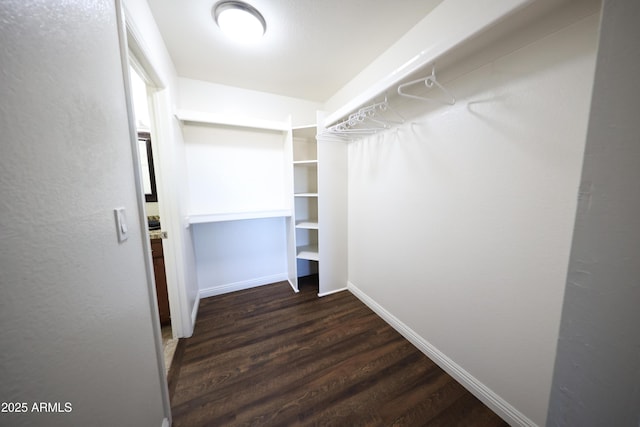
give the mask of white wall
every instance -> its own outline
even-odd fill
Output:
[[[197,224],[192,226],[193,236],[197,255],[198,279],[201,296],[206,297],[281,281],[287,280],[286,236],[285,219],[281,217]]]
[[[285,121],[291,113],[293,127],[315,124],[316,120],[316,111],[320,109],[321,104],[306,100],[267,93],[185,78],[179,78],[179,89],[180,95],[178,108],[193,111],[228,115],[234,117],[238,116],[264,120]]]
[[[604,3],[592,104],[578,209],[564,302],[547,426],[636,426],[640,419],[640,335],[637,328],[640,323],[640,285],[640,193],[637,186],[640,181],[640,110],[638,104],[640,89],[637,80],[640,70],[640,29],[637,22],[640,17],[640,3],[634,0],[606,0]]]
[[[151,77],[158,89],[152,97],[152,106],[159,118],[152,128],[158,131],[153,136],[156,149],[154,155],[159,161],[155,164],[161,220],[164,229],[168,231],[169,239],[164,241],[164,254],[173,327],[179,336],[190,336],[193,330],[194,314],[197,310],[198,294],[195,260],[191,235],[185,227],[185,219],[187,215],[188,197],[184,145],[179,122],[173,117],[178,95],[177,74],[146,0],[124,0],[128,27],[133,33],[134,54],[146,71],[155,73]]]
[[[2,83],[0,87],[0,125],[3,131],[0,146],[0,338],[0,402],[26,402],[30,411],[34,402],[71,403],[71,412],[56,414],[46,413],[0,414],[0,424],[15,426],[120,425],[161,426],[170,408],[163,409],[164,374],[158,346],[157,313],[151,289],[150,259],[145,240],[142,210],[134,173],[135,151],[128,121],[115,3],[110,1],[77,3],[64,1],[28,2],[17,0],[0,3]],[[113,208],[125,207],[130,238],[120,245],[117,240]]]
[[[546,417],[586,129],[595,57],[598,15],[594,14],[559,30],[548,24],[553,16],[533,24],[535,31],[549,34],[517,47],[511,44],[516,37],[508,35],[491,46],[492,56],[502,45],[509,51],[474,68],[460,62],[457,68],[467,70],[454,80],[444,82],[459,100],[454,107],[417,107],[426,112],[398,129],[349,145],[349,276],[352,289],[411,332],[424,349],[434,350],[468,384],[493,399],[492,406],[515,423],[543,425]],[[469,61],[477,61],[481,51]],[[532,33],[524,27],[517,30]]]
[[[188,124],[183,126],[189,194],[188,215],[222,214],[290,209],[291,189],[287,188],[286,168],[292,168],[285,155],[285,133],[278,131],[269,131],[226,126]]]

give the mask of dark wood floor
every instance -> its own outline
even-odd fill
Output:
[[[169,376],[174,427],[249,425],[270,426],[309,425],[338,426],[507,426],[503,421],[351,294],[347,291],[320,298],[313,283],[302,282],[300,294],[293,293],[288,283],[284,282],[202,300],[194,333],[191,338],[180,341]]]

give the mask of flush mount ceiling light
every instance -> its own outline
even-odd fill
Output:
[[[242,1],[220,1],[213,6],[212,13],[214,20],[224,33],[235,40],[242,42],[254,42],[260,39],[264,34],[266,30],[266,21],[259,11],[252,6]]]

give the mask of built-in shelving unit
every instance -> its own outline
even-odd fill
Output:
[[[296,271],[296,278],[318,273],[318,264],[320,258],[318,234],[319,230],[318,211],[319,198],[318,183],[318,149],[316,139],[316,125],[292,129],[292,151],[293,159],[292,163],[293,177],[293,213],[294,217],[293,230],[295,237]]]
[[[188,168],[189,212],[185,222],[196,238],[214,227],[219,231],[227,231],[239,227],[249,229],[264,224],[264,230],[274,230],[282,226],[281,221],[265,221],[270,218],[283,218],[286,237],[287,278],[294,290],[298,292],[298,278],[317,275],[318,295],[322,296],[345,289],[347,281],[346,220],[346,144],[327,141],[318,141],[316,124],[293,128],[290,119],[282,122],[193,111],[177,110],[176,117],[183,122],[183,134]],[[199,240],[199,249],[210,252],[223,251],[219,242]],[[254,255],[239,249],[240,256],[247,260]],[[325,120],[324,114],[320,112],[316,120]]]
[[[347,185],[347,146],[342,142],[324,140],[319,136],[322,126],[311,125],[292,129],[290,143],[290,151],[292,156],[290,169],[292,190],[292,217],[287,219],[288,271],[288,278],[293,288],[298,291],[298,278],[309,277],[308,283],[318,282],[318,296],[323,296],[346,289],[347,285]],[[318,112],[317,123],[323,123],[325,118],[324,113]]]

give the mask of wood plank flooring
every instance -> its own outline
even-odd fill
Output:
[[[194,333],[191,338],[180,340],[169,376],[169,386],[172,402],[173,426],[180,427],[248,425],[263,426],[315,425],[330,426],[507,426],[502,420],[351,294],[345,291],[319,299],[313,282],[301,281],[299,294],[295,294],[285,282],[214,297],[202,300]]]

